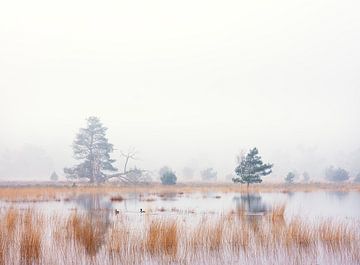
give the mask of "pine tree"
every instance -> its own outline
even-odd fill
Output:
[[[295,176],[296,176],[295,173],[291,172],[289,172],[285,178],[285,182],[286,182],[290,184],[294,182]]]
[[[248,187],[250,183],[261,183],[262,181],[261,177],[268,175],[273,171],[271,169],[273,165],[271,164],[264,164],[261,158],[258,153],[259,153],[257,148],[254,148],[249,151],[247,155],[239,158],[239,164],[236,168],[235,171],[238,176],[233,178],[233,182],[239,182],[244,184],[245,182]]]
[[[54,171],[51,175],[50,177],[51,181],[58,181],[58,177],[59,178],[56,172]]]
[[[89,117],[87,120],[87,127],[80,129],[73,143],[74,158],[81,161],[81,163],[71,168],[65,168],[64,171],[67,175],[68,178],[88,178],[91,183],[96,182],[98,183],[106,180],[106,174],[102,171],[118,171],[112,164],[116,161],[110,158],[110,153],[113,152],[113,145],[109,143],[106,137],[106,132],[107,128],[103,126],[98,117]]]
[[[308,183],[310,181],[310,177],[309,173],[305,171],[302,175],[303,175],[303,182]]]

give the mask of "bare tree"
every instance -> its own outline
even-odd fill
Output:
[[[136,167],[128,169],[128,165],[130,160],[138,160],[137,156],[138,152],[135,148],[129,148],[126,152],[122,151],[120,151],[121,156],[124,157],[125,161],[124,163],[123,172],[118,173],[114,174],[108,176],[108,179],[113,179],[115,178],[121,181],[121,182],[134,184],[150,182],[151,181],[151,177],[150,172],[146,171],[148,170],[143,170]]]
[[[130,159],[135,160],[137,160],[137,156],[138,152],[133,148],[129,148],[127,152],[120,151],[122,157],[123,156],[125,158],[124,169],[123,168],[123,173],[126,173],[127,171],[127,166]]]

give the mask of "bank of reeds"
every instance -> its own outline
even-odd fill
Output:
[[[98,250],[102,246],[104,237],[103,230],[103,224],[97,217],[82,215],[75,212],[69,218],[67,224],[67,232],[70,238],[73,242],[75,246],[79,246],[84,248],[87,254],[91,257],[95,256]]]
[[[356,264],[360,262],[360,256],[358,252],[360,245],[359,223],[347,223],[324,220],[314,224],[297,217],[285,221],[284,205],[278,205],[263,216],[248,215],[244,209],[216,215],[204,215],[197,220],[175,217],[171,213],[162,215],[140,214],[131,218],[122,213],[115,216],[112,212],[100,211],[98,213],[74,212],[66,216],[56,215],[45,216],[32,209],[20,210],[13,207],[0,213],[0,264],[143,264],[219,264],[249,264],[270,263],[285,264],[291,260],[300,264],[310,264],[317,260],[320,253],[329,260],[333,259],[335,263],[340,261],[345,264]]]
[[[181,196],[186,193],[198,193],[217,192],[221,193],[234,192],[281,192],[286,193],[291,192],[332,191],[339,191],[343,192],[350,191],[360,191],[360,184],[352,183],[299,183],[288,185],[281,183],[271,183],[253,184],[248,187],[245,185],[229,183],[191,183],[172,185],[163,185],[156,183],[145,185],[126,185],[124,184],[117,186],[113,184],[105,184],[96,186],[85,183],[80,183],[73,187],[71,183],[66,182],[56,186],[52,185],[30,184],[19,187],[13,186],[0,187],[0,199],[9,202],[32,202],[61,201],[70,201],[72,197],[81,194],[125,194],[133,192],[151,194],[150,200],[154,200],[154,195],[165,198],[169,195],[177,196]],[[122,196],[114,195],[113,198],[118,201],[121,201]],[[143,201],[149,198],[142,198]]]
[[[148,252],[152,255],[165,255],[175,257],[177,252],[178,244],[178,227],[177,229],[178,223],[174,220],[153,220],[149,225],[146,241],[145,245]]]
[[[29,209],[24,212],[21,217],[21,221],[20,242],[20,248],[19,246],[21,264],[39,264],[41,260],[42,250],[42,242],[44,229],[44,223],[43,216],[37,212],[32,209]]]

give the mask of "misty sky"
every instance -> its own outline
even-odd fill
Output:
[[[16,0],[0,2],[0,179],[23,179],[48,178],[54,169],[62,176],[62,168],[73,164],[71,145],[78,128],[85,126],[85,118],[92,115],[98,116],[107,127],[109,139],[117,150],[112,157],[119,159],[119,151],[134,147],[139,151],[139,160],[131,164],[154,171],[164,165],[172,166],[180,176],[184,166],[200,170],[206,167],[214,167],[222,178],[234,170],[236,153],[257,145],[264,159],[275,164],[273,178],[281,178],[289,170],[308,171],[313,178],[321,178],[326,165],[345,166],[354,176],[360,169],[360,2],[355,0],[288,1],[284,0],[230,1],[164,1],[82,1]]]

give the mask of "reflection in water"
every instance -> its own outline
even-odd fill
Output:
[[[295,194],[294,192],[290,192],[290,191],[286,193],[288,195],[289,199],[293,197]]]
[[[167,193],[163,193],[158,196],[162,199],[161,200],[165,201],[169,200],[171,201],[175,201],[177,196],[177,193],[175,192],[165,192]]]
[[[84,210],[86,217],[92,225],[94,230],[96,225],[96,230],[99,234],[101,238],[100,244],[96,245],[95,253],[97,253],[101,247],[105,242],[105,238],[111,222],[110,219],[110,214],[112,211],[112,205],[110,200],[106,199],[102,196],[97,194],[83,194],[76,197],[74,201]]]
[[[259,213],[263,213],[267,211],[267,206],[262,200],[262,198],[260,194],[252,193],[248,193],[244,195],[239,196],[241,197],[235,196],[232,200],[236,201],[236,205],[237,209],[245,209],[248,213],[253,214]]]
[[[341,200],[345,199],[348,195],[349,194],[348,192],[338,191],[331,191],[326,194],[328,194],[333,197],[335,197],[340,200]]]
[[[243,194],[239,197],[234,197],[233,199],[236,203],[237,211],[242,221],[247,221],[250,226],[254,232],[259,232],[262,228],[264,220],[269,220],[273,223],[276,223],[276,227],[279,228],[284,227],[286,224],[284,216],[284,212],[285,206],[281,205],[274,205],[271,208],[270,206],[269,202],[265,204],[266,196],[263,200],[263,196],[257,193]],[[269,208],[273,209],[268,214],[269,219],[264,219],[264,215],[271,209]]]

